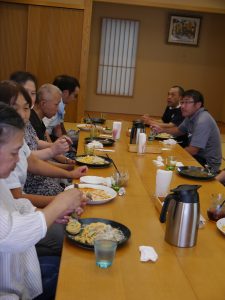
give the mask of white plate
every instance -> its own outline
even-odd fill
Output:
[[[88,201],[87,203],[91,205],[103,204],[108,202],[112,200],[117,196],[117,192],[112,189],[112,188],[101,185],[85,184],[79,184],[79,188],[80,188],[82,192],[82,188],[90,188],[104,190],[106,192],[110,195],[110,198],[105,199],[97,200]],[[71,186],[68,186],[64,189],[67,190],[75,187],[73,186],[75,185],[69,185]]]
[[[225,218],[220,218],[222,219],[219,219],[216,223],[217,228],[225,235]]]
[[[105,180],[103,177],[95,176],[82,176],[81,178],[80,176],[80,181],[81,183],[92,184],[97,185],[102,184],[106,181]]]
[[[76,127],[83,131],[90,131],[90,130],[92,126],[91,124],[79,124],[75,125],[78,126]]]
[[[92,124],[77,124],[76,127],[83,131],[90,131],[91,129],[94,125]],[[102,130],[102,126],[96,125],[95,126],[98,130]]]

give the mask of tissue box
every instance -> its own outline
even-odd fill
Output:
[[[159,213],[161,213],[162,208],[164,200],[165,200],[165,197],[158,197],[154,196],[153,198],[154,204]]]
[[[145,153],[159,154],[163,152],[162,151],[161,148],[157,146],[147,145],[146,145],[145,149]],[[129,144],[128,147],[129,152],[137,152],[137,148],[138,148],[136,144]]]

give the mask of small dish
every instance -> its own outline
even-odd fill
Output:
[[[91,119],[89,118],[84,118],[84,122],[90,124],[104,124],[106,120],[102,118],[97,118],[91,117]]]
[[[110,166],[112,162],[112,159],[109,158],[104,156],[90,155],[80,155],[75,157],[75,160],[78,165],[86,165],[91,168],[106,168]]]
[[[167,133],[161,133],[154,135],[154,138],[157,140],[165,140],[173,138],[173,136]]]
[[[208,170],[202,167],[190,166],[183,166],[177,168],[177,173],[182,176],[188,178],[196,180],[201,180],[205,181],[214,179],[215,176],[216,175],[211,173],[209,174]]]
[[[217,228],[221,231],[220,232],[224,234],[225,236],[225,218],[220,218],[222,219],[219,219],[216,223]]]
[[[108,197],[103,199],[101,198],[98,199],[97,196],[95,200],[89,200],[88,199],[87,204],[93,205],[104,204],[111,201],[112,200],[117,196],[117,192],[111,188],[106,186],[101,185],[87,184],[78,184],[79,188],[82,192],[82,189],[87,189],[96,190],[96,192],[100,190],[106,192],[108,196]],[[74,184],[71,185],[66,187],[65,190],[67,190],[73,188],[74,188]]]
[[[110,138],[96,137],[90,138],[92,137],[88,137],[86,138],[85,139],[85,143],[90,143],[94,141],[98,141],[99,142],[105,146],[113,146],[113,145],[115,141],[116,140],[114,140]]]
[[[77,128],[83,131],[90,131],[93,126],[92,124],[77,124],[77,126],[76,124]]]

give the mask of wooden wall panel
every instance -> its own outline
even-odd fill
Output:
[[[12,72],[19,69],[24,69],[25,67],[27,39],[27,6],[25,5],[10,4],[0,3],[0,67],[0,80],[7,79]]]
[[[88,84],[87,78],[88,70],[89,53],[90,43],[91,24],[92,12],[92,0],[85,0],[84,20],[83,21],[82,45],[81,58],[80,79],[81,88],[80,91],[80,95],[78,99],[77,112],[77,121],[80,122],[82,117],[84,116],[85,106],[85,101],[87,92]]]
[[[84,2],[87,0],[0,0],[0,2],[17,3],[23,4],[38,5],[43,6],[60,7],[69,8],[84,9]]]
[[[67,74],[79,78],[80,70],[81,49],[82,41],[83,15],[83,11],[71,9],[35,6],[30,5],[29,8],[28,22],[29,26],[27,41],[27,63],[26,68],[37,76],[40,84],[51,82],[56,75],[63,74]],[[73,102],[68,106],[66,116],[66,121],[73,122],[76,118],[76,109],[77,103]]]

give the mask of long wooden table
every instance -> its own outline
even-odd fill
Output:
[[[166,299],[179,299],[225,300],[225,292],[224,276],[225,268],[225,237],[218,231],[214,222],[208,221],[206,211],[210,201],[210,194],[214,192],[224,192],[224,187],[215,180],[205,182],[186,179],[181,177],[174,172],[171,188],[175,187],[180,184],[199,184],[203,187],[199,188],[201,213],[207,220],[205,228],[199,230],[197,244],[194,248],[178,248],[170,245],[164,241],[165,225],[159,222],[159,214],[154,205],[153,200],[155,189],[155,178],[157,169],[151,161],[156,158],[157,154],[146,154],[139,156],[135,153],[128,153],[128,144],[129,140],[125,133],[130,124],[123,121],[123,128],[120,140],[114,145],[115,153],[108,153],[120,168],[125,168],[129,171],[130,179],[124,196],[119,196],[109,203],[103,205],[87,206],[83,217],[99,217],[114,220],[122,223],[129,227],[132,233],[130,239],[127,244],[117,250],[116,257],[112,267],[105,269],[101,269],[96,266],[94,252],[76,247],[65,239],[63,250],[56,299],[75,299],[84,300],[91,299],[98,300],[113,299],[122,300],[153,299],[157,300]],[[184,165],[199,165],[192,157],[177,144],[169,149],[163,151],[162,156],[176,155]],[[154,247],[160,257],[156,263],[149,262],[145,263],[140,262],[140,254],[138,249],[140,245],[149,245]],[[110,176],[114,171],[113,166],[106,169],[89,169],[89,175]],[[81,133],[78,152],[82,153],[84,133]],[[159,143],[154,140],[153,144]]]

